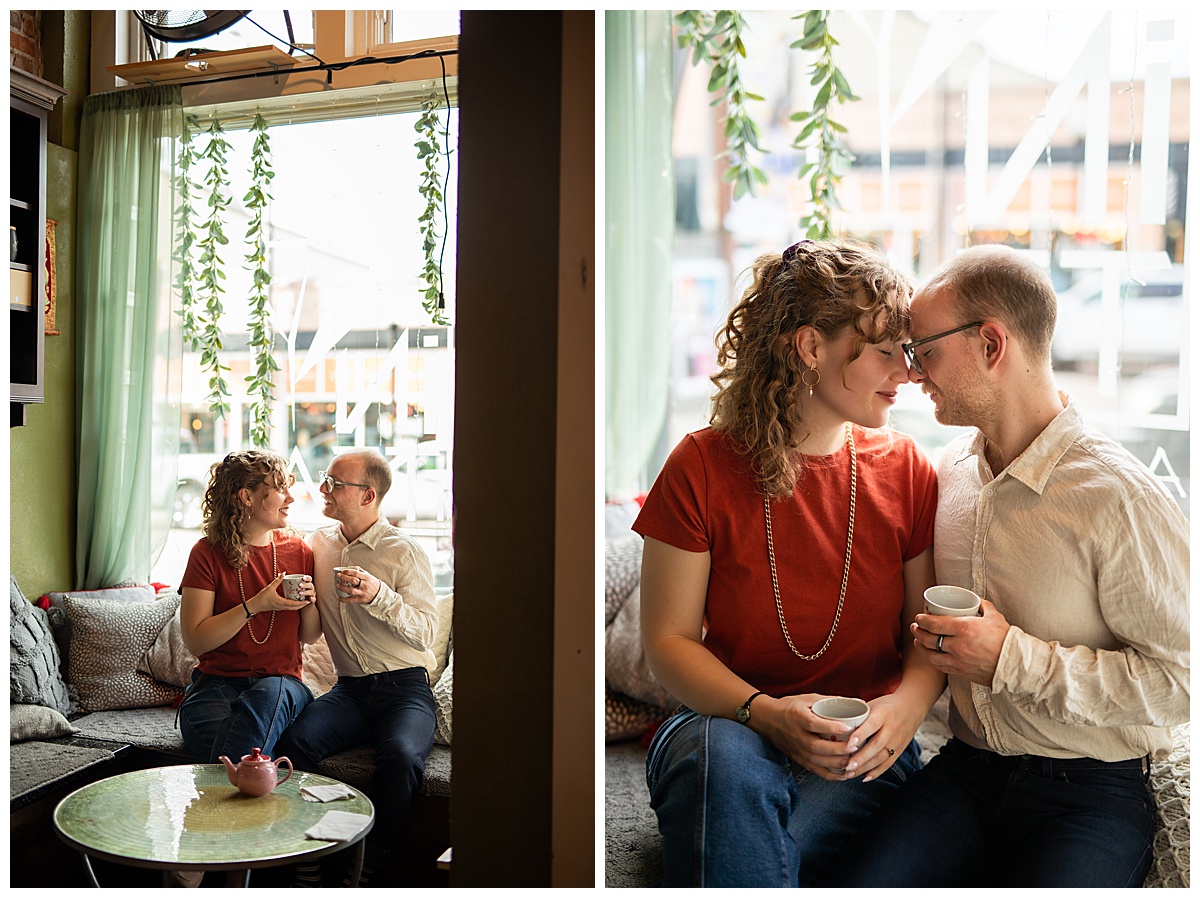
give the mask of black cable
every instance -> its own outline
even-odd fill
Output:
[[[447,117],[444,129],[446,150],[445,154],[446,163],[443,192],[444,228],[443,239],[439,257],[439,285],[438,308],[445,310],[444,285],[444,256],[448,239],[449,224],[448,215],[448,206],[450,167],[450,157],[452,150],[450,144],[450,123],[451,107],[448,93],[447,76],[444,57],[440,57],[444,95],[447,107]]]
[[[287,45],[294,50],[299,50],[314,59],[319,63],[324,64],[321,59],[302,47],[292,42],[278,37],[246,15],[244,18],[253,25],[258,28],[274,40]],[[289,28],[289,33],[291,28],[290,18],[285,10],[285,21]]]
[[[248,78],[267,77],[323,71],[327,73],[327,83],[331,83],[332,72],[365,64],[399,64],[416,59],[442,57],[450,55],[458,55],[459,50],[427,50],[405,56],[383,57],[364,57],[341,63],[315,65],[302,68],[281,68],[208,78],[188,79],[186,85],[218,83]],[[156,83],[151,79],[145,79],[151,84]]]

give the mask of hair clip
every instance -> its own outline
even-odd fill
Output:
[[[782,254],[782,263],[788,264],[795,260],[798,254],[799,247],[805,244],[813,244],[816,242],[808,238],[801,240],[785,249]]]

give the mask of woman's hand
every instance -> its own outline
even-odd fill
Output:
[[[281,594],[280,588],[287,572],[283,572],[257,594],[245,602],[252,614],[273,611],[298,611],[308,606],[315,597],[315,588],[311,577],[306,575],[306,579],[301,583],[301,593],[306,597],[301,600],[290,600]]]
[[[814,703],[829,696],[818,694],[806,694],[775,699],[765,696],[758,698],[751,707],[750,726],[768,739],[794,762],[825,780],[840,781],[860,775],[846,771],[863,742],[862,727],[852,731],[844,724],[818,716],[811,710]],[[850,734],[847,741],[837,741],[832,737]]]
[[[855,730],[854,737],[859,738],[859,749],[846,767],[847,778],[862,776],[865,783],[877,778],[892,765],[912,740],[925,715],[923,710],[903,701],[894,694],[889,694],[868,702],[871,709],[867,720]]]

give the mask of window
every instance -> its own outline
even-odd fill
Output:
[[[1189,262],[1184,253],[1186,175],[1190,134],[1187,18],[1172,12],[1098,11],[1083,13],[1011,11],[927,11],[836,12],[829,29],[839,42],[834,58],[861,100],[835,108],[856,159],[842,181],[837,229],[872,242],[920,281],[968,243],[1002,242],[1030,253],[1044,265],[1060,294],[1060,313],[1053,359],[1059,386],[1071,394],[1089,424],[1119,440],[1153,471],[1187,514],[1190,494],[1188,391]],[[716,358],[713,336],[746,283],[738,277],[762,251],[779,251],[802,236],[796,225],[803,212],[799,154],[789,147],[799,127],[788,118],[811,98],[810,57],[788,48],[802,27],[790,12],[745,12],[750,30],[740,71],[744,88],[765,98],[750,105],[769,153],[755,158],[770,180],[753,195],[734,201],[715,161],[723,148],[720,107],[710,111],[709,69],[691,66],[690,50],[674,50],[674,170],[676,203],[671,308],[670,384],[665,421],[638,483],[607,484],[610,496],[648,488],[670,449],[689,431],[706,426]],[[936,423],[929,400],[909,384],[893,412],[892,425],[913,434],[933,457],[958,431]],[[1108,91],[1087,93],[1088,78]]]
[[[250,184],[249,163],[253,133],[246,128],[256,111],[267,117],[274,175],[270,187],[268,261],[276,359],[282,369],[276,373],[270,448],[291,458],[297,478],[290,521],[304,532],[325,525],[317,478],[339,451],[352,447],[376,447],[392,461],[393,483],[381,511],[420,542],[434,564],[435,585],[448,588],[453,580],[450,512],[454,394],[454,326],[434,323],[422,304],[424,258],[419,220],[427,201],[417,192],[422,167],[415,148],[420,101],[433,92],[444,102],[441,80],[191,108],[204,126],[214,117],[227,129],[232,203],[226,215],[223,363],[229,366],[230,415],[217,421],[208,409],[208,378],[197,353],[184,350],[182,425],[188,448],[181,452],[174,532],[155,569],[163,582],[177,582],[200,525],[198,498],[206,485],[208,466],[229,451],[252,447],[245,378],[253,365],[246,328],[251,275],[245,266],[242,239],[249,216],[242,200]],[[456,167],[453,152],[436,163],[448,204],[448,221],[437,220],[446,318],[454,322]],[[442,106],[441,151],[457,146],[457,113]]]

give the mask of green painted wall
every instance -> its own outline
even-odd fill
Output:
[[[25,595],[32,599],[48,591],[74,588],[75,514],[75,298],[74,257],[78,159],[78,120],[87,89],[89,29],[87,12],[57,11],[44,13],[42,47],[45,80],[64,85],[71,93],[56,105],[47,152],[47,217],[57,221],[57,336],[45,336],[45,403],[28,406],[25,426],[10,428],[10,567]]]

